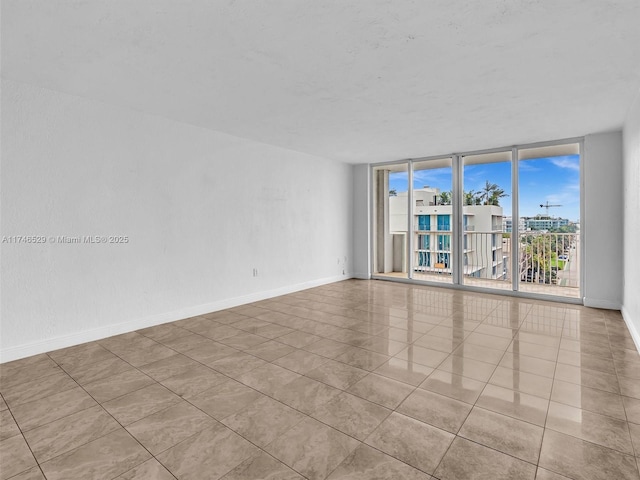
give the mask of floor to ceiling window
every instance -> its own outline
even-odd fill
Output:
[[[512,248],[509,236],[504,235],[503,220],[511,216],[512,198],[512,151],[510,150],[461,156],[463,171],[462,211],[464,216],[463,243],[465,259],[461,282],[468,285],[512,290],[512,279],[510,261]]]
[[[434,282],[575,298],[580,298],[580,140],[541,144],[374,165],[372,169],[373,187],[373,270],[375,278],[402,278],[420,282]]]

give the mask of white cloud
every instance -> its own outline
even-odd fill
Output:
[[[560,168],[573,170],[580,171],[579,160],[565,157],[558,157],[550,159],[552,164]]]

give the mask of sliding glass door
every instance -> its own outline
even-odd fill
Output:
[[[412,162],[413,181],[412,210],[412,277],[419,280],[446,283],[452,283],[453,261],[452,241],[453,213],[452,170],[452,157],[418,161]]]
[[[563,143],[544,144],[405,161],[373,166],[372,266],[374,278],[390,278],[412,280],[418,282],[455,284],[478,288],[486,288],[580,298],[580,141]]]
[[[394,278],[409,278],[409,232],[408,228],[409,214],[409,195],[408,162],[392,164],[373,168],[374,222],[374,253],[373,272],[377,275]]]
[[[512,248],[509,235],[504,233],[504,221],[511,216],[512,191],[511,187],[512,151],[495,152],[462,156],[463,172],[462,212],[463,216],[463,272],[462,283],[473,286],[507,289],[512,289],[510,259]]]

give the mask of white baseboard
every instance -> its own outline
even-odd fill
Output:
[[[621,304],[619,303],[606,300],[583,297],[583,305],[587,307],[604,309],[615,310],[621,310]]]
[[[194,316],[230,308],[311,288],[352,278],[352,274],[347,274],[319,279],[237,297],[217,301],[206,304],[188,307],[174,311],[149,316],[129,321],[65,335],[3,349],[0,349],[0,363],[19,359],[34,355],[93,341],[113,336]]]
[[[621,312],[624,320],[636,346],[636,348],[640,353],[640,332],[638,328],[637,322],[634,322],[629,311],[623,305],[621,308]],[[640,321],[640,319],[637,320]]]

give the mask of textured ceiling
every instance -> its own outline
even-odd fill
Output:
[[[357,0],[172,0],[2,0],[2,77],[123,106],[242,137],[346,162],[362,163],[439,154],[575,136],[620,128],[627,109],[640,86],[640,2],[595,0]]]

